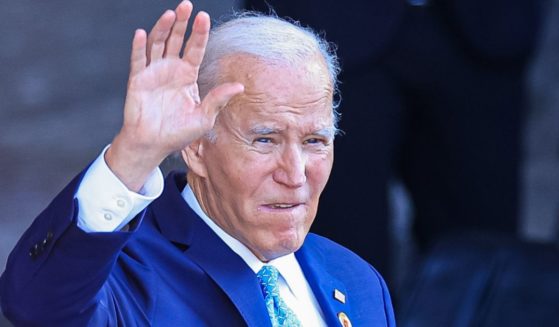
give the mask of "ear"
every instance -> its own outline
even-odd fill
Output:
[[[199,176],[206,178],[207,176],[207,171],[205,163],[203,156],[203,152],[204,146],[202,138],[200,138],[189,145],[181,151],[182,157],[188,167],[189,171],[190,171]]]

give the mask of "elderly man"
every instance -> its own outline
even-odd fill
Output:
[[[131,67],[122,128],[109,147],[54,200],[23,236],[10,257],[1,282],[2,310],[16,325],[89,326],[337,326],[394,326],[394,319],[389,294],[382,278],[371,266],[346,249],[317,235],[307,234],[315,216],[319,199],[333,164],[333,139],[336,132],[336,115],[333,103],[337,71],[337,61],[325,42],[310,31],[276,18],[254,15],[240,16],[209,32],[210,17],[201,11],[193,21],[192,33],[180,55],[192,4],[185,0],[173,11],[164,12],[148,36],[143,30],[136,31],[132,44]],[[172,174],[164,181],[157,167],[165,157],[179,150],[188,167],[188,174]]]

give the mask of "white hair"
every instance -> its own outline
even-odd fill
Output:
[[[339,116],[337,109],[339,104],[338,87],[338,76],[340,69],[338,59],[335,53],[335,47],[309,28],[303,27],[297,22],[283,19],[274,14],[265,15],[261,13],[244,11],[246,12],[235,13],[232,18],[221,24],[211,30],[204,58],[200,67],[198,83],[202,99],[220,81],[220,61],[227,57],[238,54],[246,54],[254,56],[272,64],[278,64],[285,63],[295,65],[303,63],[321,54],[328,71],[335,98],[332,109],[334,127],[337,131]],[[209,139],[215,138],[214,133],[209,133]]]

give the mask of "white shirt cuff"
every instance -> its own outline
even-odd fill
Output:
[[[164,181],[161,170],[157,167],[150,175],[139,193],[131,192],[114,174],[104,160],[105,153],[110,146],[109,144],[87,170],[75,196],[78,201],[78,227],[87,232],[111,232],[119,230],[125,226],[139,213],[143,210],[154,200],[162,194]]]

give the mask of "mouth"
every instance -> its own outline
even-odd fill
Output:
[[[304,205],[304,203],[269,203],[271,204],[266,204],[261,207],[265,210],[280,211],[287,211],[300,207]]]
[[[292,208],[300,204],[271,204],[267,206],[274,209],[285,209]]]

